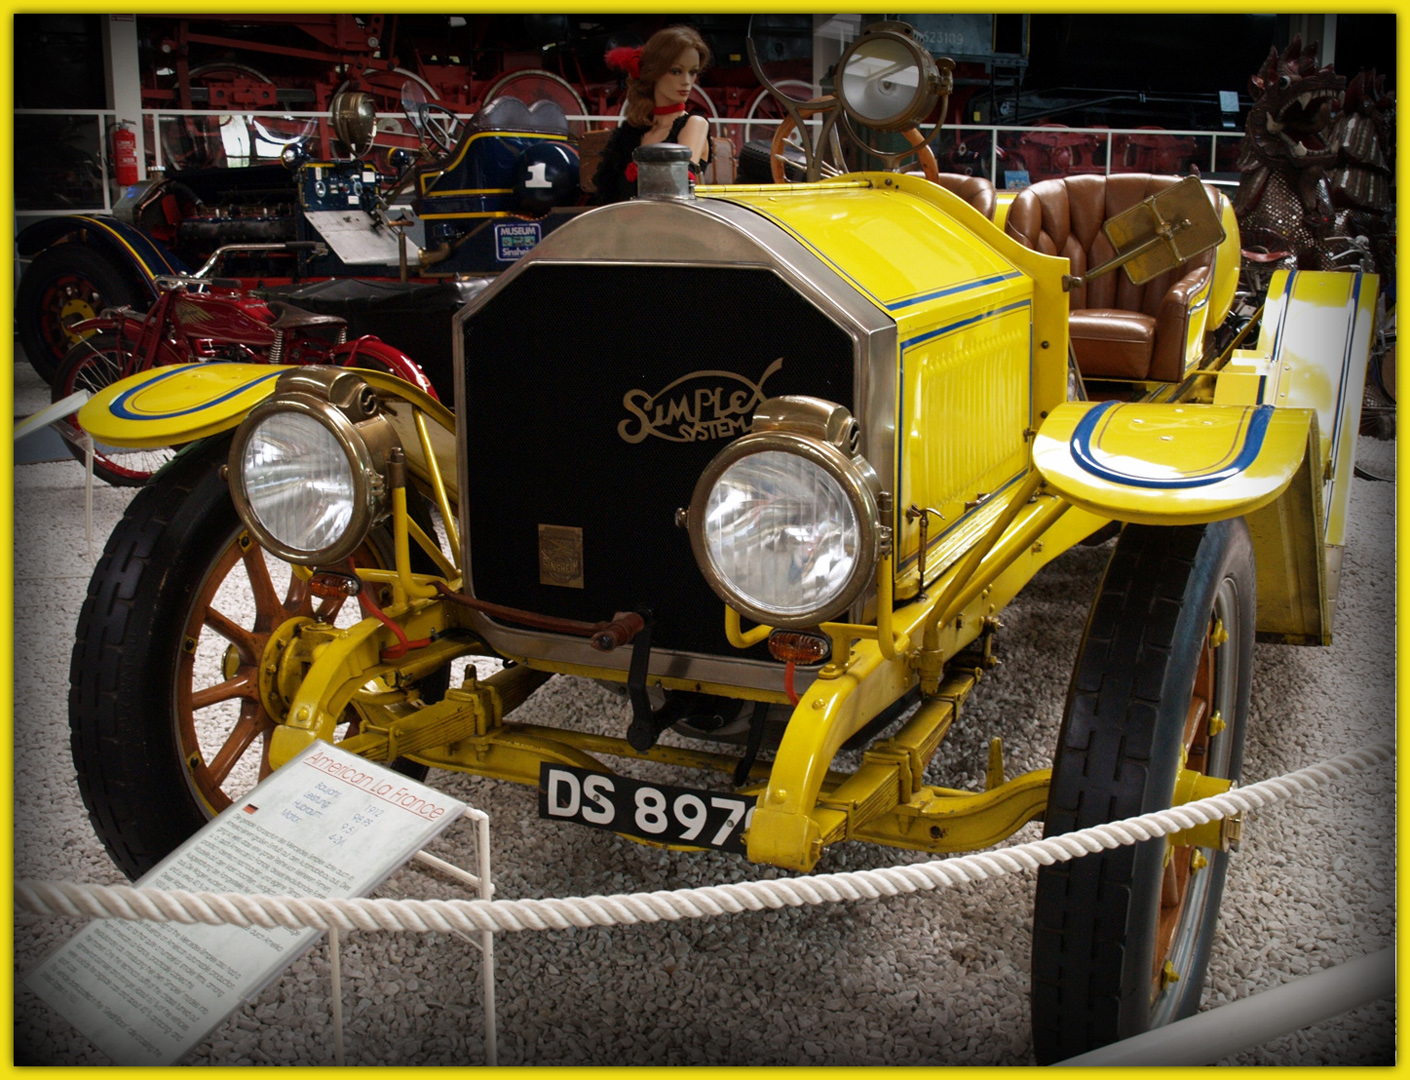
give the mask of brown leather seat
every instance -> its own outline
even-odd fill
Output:
[[[993,221],[997,202],[994,185],[985,177],[942,172],[938,176],[938,182],[948,190],[966,201],[989,220]]]
[[[1209,251],[1141,285],[1133,285],[1122,270],[1113,271],[1070,293],[1070,337],[1083,377],[1175,381],[1183,377],[1191,303],[1210,279],[1215,252]],[[1068,258],[1075,276],[1110,259],[1115,252],[1102,229],[1102,223],[1179,181],[1181,177],[1146,174],[1111,175],[1080,175],[1039,182],[1017,194],[1009,210],[1004,228],[1008,235],[1036,251]],[[1218,196],[1211,191],[1211,200],[1218,207]]]

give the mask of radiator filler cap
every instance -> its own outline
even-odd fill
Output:
[[[637,197],[643,199],[670,200],[690,200],[695,197],[689,173],[690,149],[682,144],[662,142],[637,148],[632,155],[638,168]]]

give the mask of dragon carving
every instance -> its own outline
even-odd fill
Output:
[[[1337,157],[1328,140],[1333,117],[1341,101],[1346,81],[1328,66],[1318,67],[1318,43],[1304,49],[1298,35],[1281,55],[1274,46],[1259,72],[1251,77],[1249,87],[1254,103],[1248,114],[1238,165],[1241,176],[1234,203],[1245,251],[1261,248],[1270,253],[1288,253],[1302,269],[1335,269],[1332,246],[1327,242],[1336,230],[1328,177]]]
[[[1337,155],[1328,176],[1338,235],[1354,249],[1347,254],[1361,258],[1361,267],[1379,272],[1386,287],[1394,273],[1394,197],[1392,188],[1394,169],[1394,96],[1385,90],[1385,80],[1373,69],[1361,72],[1348,83],[1342,109],[1332,125],[1328,141]]]

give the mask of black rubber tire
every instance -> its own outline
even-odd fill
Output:
[[[192,771],[208,762],[184,760],[180,741],[177,696],[187,628],[209,575],[244,531],[218,468],[227,460],[230,434],[188,445],[153,483],[139,491],[110,537],[94,573],[80,614],[71,664],[69,704],[72,752],[79,788],[96,833],[124,874],[136,879],[206,823],[216,811],[197,790]],[[449,664],[421,682],[422,697],[432,702],[444,695],[450,673]],[[426,777],[426,766],[399,760],[394,767],[418,780]],[[389,536],[377,543],[389,551]]]
[[[1238,779],[1250,698],[1255,616],[1255,573],[1251,541],[1243,519],[1189,527],[1125,526],[1092,607],[1067,698],[1045,817],[1045,837],[1168,808],[1187,742],[1187,720],[1198,676],[1206,689],[1209,713],[1219,708],[1228,727],[1210,738],[1199,723],[1207,774]],[[1227,866],[1227,854],[1213,849],[1174,848],[1186,867],[1197,850],[1209,866],[1189,871],[1166,957],[1179,957],[1179,980],[1167,985],[1154,976],[1167,842],[1159,839],[1041,868],[1037,878],[1032,955],[1032,1029],[1038,1062],[1054,1063],[1191,1014],[1198,1009]],[[1209,631],[1217,614],[1230,637],[1221,647]]]
[[[57,403],[78,390],[87,390],[95,394],[125,374],[128,353],[117,334],[99,332],[74,345],[63,360],[51,385],[51,400]],[[95,476],[116,487],[141,487],[175,455],[175,449],[166,447],[111,455],[95,447],[93,466]],[[85,463],[85,451],[66,439],[65,443],[76,460]],[[80,428],[76,414],[67,418],[68,425],[77,432]]]
[[[45,381],[52,384],[59,367],[73,343],[63,329],[63,308],[70,299],[65,290],[72,288],[82,294],[81,300],[96,316],[103,308],[127,306],[145,309],[151,298],[124,270],[99,250],[77,241],[70,241],[49,247],[37,254],[20,278],[16,294],[16,320],[20,343],[29,362]]]

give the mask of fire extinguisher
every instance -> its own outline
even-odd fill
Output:
[[[116,181],[121,188],[138,183],[138,169],[136,151],[136,134],[129,126],[131,122],[124,120],[117,123],[112,133],[112,150]]]

